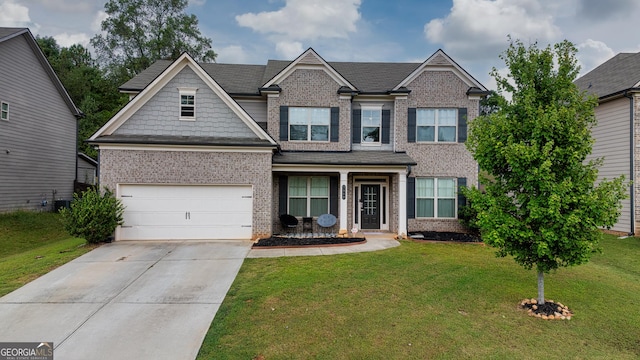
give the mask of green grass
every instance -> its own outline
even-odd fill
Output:
[[[595,255],[589,264],[561,270],[545,276],[546,298],[566,304],[576,313],[571,321],[546,321],[527,316],[517,305],[524,297],[536,297],[536,273],[519,267],[511,258],[495,258],[493,249],[479,245],[468,245],[403,242],[401,247],[378,252],[330,256],[247,259],[217,314],[200,350],[199,359],[434,359],[638,359],[640,354],[640,240],[636,238],[620,240],[607,235],[602,243],[604,253]]]
[[[87,245],[84,239],[70,237],[64,230],[58,214],[52,213],[16,212],[0,214],[0,297],[14,290],[61,265],[89,251],[96,247]]]

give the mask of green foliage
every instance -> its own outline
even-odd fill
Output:
[[[110,117],[122,106],[126,103],[127,97],[118,92],[118,79],[108,75],[96,64],[87,48],[77,44],[67,47],[60,47],[53,37],[36,37],[37,42],[71,98],[84,115],[79,121],[78,128],[79,135],[78,150],[94,158],[97,158],[97,151],[85,141],[103,125],[107,122]]]
[[[483,240],[498,249],[498,256],[512,255],[519,264],[529,269],[535,266],[538,271],[543,273],[565,266],[577,265],[587,262],[597,246],[601,234],[598,228],[613,226],[619,217],[620,201],[628,188],[623,177],[602,181],[595,185],[601,160],[585,160],[592,150],[591,128],[595,125],[594,108],[598,101],[592,97],[588,98],[572,83],[579,71],[575,58],[576,48],[567,40],[553,46],[538,50],[535,43],[527,48],[519,41],[512,42],[502,57],[510,71],[508,77],[501,77],[495,68],[492,73],[498,83],[498,110],[476,119],[470,124],[470,134],[466,145],[487,175],[482,180],[486,186],[485,193],[472,188],[466,194],[477,213]],[[504,99],[505,92],[511,94],[511,102]]]
[[[124,207],[120,201],[114,197],[112,192],[106,188],[102,194],[99,189],[95,189],[91,188],[80,195],[74,193],[74,200],[71,204],[70,209],[64,208],[60,211],[62,215],[65,228],[72,236],[84,237],[89,243],[97,243],[107,240],[113,233],[117,226],[123,224],[123,217]]]
[[[466,205],[459,206],[458,213],[458,219],[460,223],[472,233],[476,234],[480,234],[480,227],[478,224],[477,219],[478,213],[470,204]]]
[[[187,52],[196,59],[203,61],[215,61],[216,53],[211,48],[211,39],[202,36],[198,27],[198,21],[195,15],[189,15],[184,12],[188,4],[188,0],[109,0],[105,5],[105,12],[109,15],[101,24],[102,33],[95,36],[90,40],[98,55],[98,59],[106,65],[110,72],[125,81],[144,70],[158,59],[177,59],[183,52]]]

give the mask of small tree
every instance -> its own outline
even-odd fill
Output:
[[[494,67],[492,75],[497,80],[497,110],[477,118],[471,123],[467,147],[486,174],[482,180],[486,184],[485,193],[473,188],[465,192],[478,215],[477,222],[485,242],[497,248],[497,256],[511,255],[517,263],[528,269],[535,266],[538,273],[538,302],[544,305],[544,274],[557,268],[585,263],[596,249],[601,235],[599,227],[609,227],[615,224],[619,215],[620,202],[625,196],[624,177],[601,181],[595,185],[601,160],[585,160],[592,150],[593,141],[590,130],[595,124],[594,108],[598,101],[592,97],[588,98],[572,83],[579,71],[575,58],[576,50],[572,43],[565,41],[541,50],[534,44],[527,48],[519,41],[510,41],[510,46],[501,57],[505,61],[510,73],[507,78],[500,76]],[[503,93],[511,93],[512,101],[506,101]]]
[[[64,208],[60,211],[66,231],[73,236],[83,237],[90,243],[98,243],[107,240],[113,233],[118,225],[122,225],[124,208],[120,200],[116,199],[111,191],[107,189],[101,194],[99,189],[90,189],[81,193],[81,197],[76,193],[69,209]]]

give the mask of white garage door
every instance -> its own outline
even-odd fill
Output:
[[[151,185],[119,185],[119,197],[125,207],[124,216],[124,225],[119,228],[117,240],[160,240],[183,239],[249,239],[252,235],[252,212],[253,206],[252,187],[244,185],[232,186]]]

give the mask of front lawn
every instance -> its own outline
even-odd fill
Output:
[[[70,237],[64,230],[58,213],[13,212],[0,214],[0,297],[16,289],[61,265],[89,251],[96,247],[86,245],[84,239]]]
[[[602,243],[604,253],[595,255],[589,264],[561,270],[546,276],[546,298],[567,304],[576,315],[569,321],[546,321],[527,316],[517,305],[525,297],[536,297],[536,272],[523,270],[511,258],[494,258],[494,249],[476,244],[451,244],[403,242],[400,247],[378,252],[330,256],[247,259],[217,314],[200,350],[199,359],[472,359],[480,358],[511,359],[636,359],[640,357],[640,240],[636,238],[620,239],[607,235]]]

